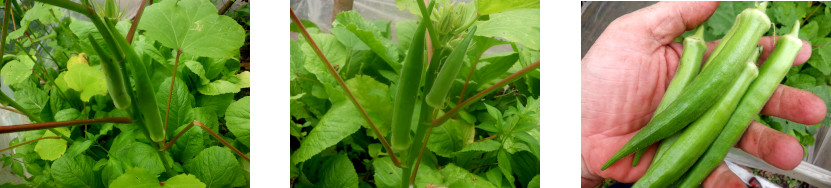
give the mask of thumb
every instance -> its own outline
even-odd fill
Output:
[[[687,30],[693,29],[708,19],[714,13],[720,2],[660,2],[656,4],[639,10],[623,16],[615,20],[605,31],[611,31],[609,37],[619,39],[629,39],[640,40],[660,46],[668,44],[675,38]],[[640,43],[637,41],[629,41],[631,42]]]

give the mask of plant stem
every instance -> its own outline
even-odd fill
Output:
[[[13,112],[20,114],[25,116],[25,114],[24,114],[18,110],[16,110],[16,109],[3,106],[0,106],[0,109],[2,109]]]
[[[165,154],[163,153],[166,151],[161,150],[157,152],[163,163],[164,168],[165,167],[167,175],[171,177],[176,176],[176,173],[172,171],[172,168],[171,168],[169,163],[168,162]]]
[[[133,37],[136,30],[138,24],[143,13],[143,11],[147,2],[146,1],[148,0],[142,0],[142,1],[133,21],[131,26],[126,37],[126,40],[130,45],[133,40]]]
[[[0,103],[5,104],[14,108],[18,110],[28,117],[30,121],[37,122],[43,122],[40,118],[39,116],[36,116],[24,108],[15,101],[8,97],[5,93],[1,92],[0,93]],[[72,141],[69,136],[67,136],[60,132],[52,128],[49,128],[48,130],[59,136],[68,142]],[[0,126],[0,128],[3,128],[10,127],[12,126]]]
[[[0,134],[5,133],[18,132],[31,130],[46,129],[52,129],[52,128],[68,126],[89,124],[96,123],[123,123],[125,124],[133,122],[129,118],[125,117],[114,117],[112,118],[89,119],[52,122],[37,123],[5,126],[0,126]]]
[[[308,33],[305,28],[292,10],[290,10],[292,22],[297,25],[300,29],[302,34],[324,64],[326,65],[330,73],[337,80],[339,84],[346,93],[352,102],[359,110],[362,114],[364,118],[369,124],[380,140],[385,148],[390,154],[391,158],[393,162],[396,166],[401,167],[401,164],[396,157],[393,151],[386,140],[363,108],[345,84],[343,80],[337,73],[322,52]]]
[[[207,131],[214,137],[220,141],[223,144],[228,147],[232,150],[237,154],[242,157],[248,161],[250,161],[250,158],[234,147],[225,140],[222,138],[212,130],[200,122],[195,120],[189,124],[180,132],[169,141],[164,147],[161,151],[165,151],[169,149],[173,146],[174,142],[177,141],[180,136],[185,132],[190,129],[193,125],[197,125]]]
[[[225,4],[219,9],[218,14],[220,15],[224,15],[225,13],[235,1],[236,0],[227,0]]]
[[[170,88],[167,103],[167,108],[165,118],[164,127],[165,131],[167,131],[169,115],[171,98],[172,98],[172,94],[174,86],[176,79],[177,68],[178,66],[180,56],[182,53],[182,51],[178,50],[177,51],[172,75],[171,80]],[[165,137],[167,136],[165,133]]]
[[[9,148],[0,149],[0,152],[6,151],[23,145],[34,142],[39,140],[46,139],[61,139],[61,137],[57,136],[54,136],[50,137],[43,137],[35,139],[18,144],[17,144],[13,146],[7,147]]]
[[[471,67],[471,69],[467,77],[460,94],[459,97],[459,99],[457,103],[458,104],[462,103],[462,100],[465,96],[465,92],[473,73],[476,69],[476,67],[480,59],[482,54],[478,54]]]
[[[11,1],[7,1],[5,2],[4,13],[5,11],[4,17],[2,23],[2,34],[0,34],[0,56],[4,55],[7,33],[7,28],[6,26],[9,19],[11,13],[10,8],[11,10],[10,5]]]
[[[437,119],[432,121],[432,125],[437,126],[441,125],[451,117],[455,115],[460,109],[465,107],[475,101],[480,99],[486,95],[505,85],[514,81],[524,75],[540,66],[540,61],[537,61],[515,73],[509,76],[497,83],[477,94],[459,104],[455,107]]]
[[[437,34],[432,24],[432,20],[429,18],[425,19],[427,20],[431,20],[426,23],[427,24],[428,36],[429,36],[431,40],[431,44],[438,44]],[[433,10],[427,10],[426,6],[423,0],[415,0],[420,10],[423,17],[428,16],[431,15],[427,12]],[[428,54],[428,56],[430,55],[432,54]]]
[[[422,101],[421,108],[419,111],[419,118],[416,131],[412,143],[405,159],[406,164],[410,164],[410,166],[402,169],[403,171],[401,178],[401,188],[409,187],[412,183],[417,175],[417,170],[419,164],[412,162],[417,160],[416,157],[418,157],[415,153],[420,153],[418,145],[422,145],[427,142],[424,140],[425,136],[431,127],[430,122],[432,114],[435,110],[435,108],[427,104],[422,95]],[[425,85],[433,85],[435,78],[438,73],[439,63],[432,61],[440,61],[445,54],[441,51],[438,53],[434,53],[431,59],[424,78],[425,80]],[[424,87],[422,93],[429,93],[431,89],[430,87]],[[411,177],[413,180],[409,180]]]

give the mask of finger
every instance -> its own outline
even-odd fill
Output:
[[[798,123],[810,125],[820,123],[825,118],[827,110],[824,101],[813,93],[784,85],[780,85],[775,91],[761,112],[764,115],[774,116],[790,120]]]
[[[747,187],[745,183],[737,176],[731,171],[729,169],[724,163],[721,163],[702,183],[703,188],[722,187],[731,187],[742,188]]]
[[[758,63],[764,62],[769,56],[772,52],[775,47],[775,41],[781,36],[767,36],[761,38],[758,44],[763,47],[763,51],[759,58]],[[796,57],[793,64],[795,65],[799,65],[804,63],[810,58],[812,50],[810,43],[802,39],[803,45]],[[720,39],[715,41],[707,42],[708,49],[705,53],[704,60],[706,60],[721,40]]]
[[[629,46],[642,46],[653,47],[662,46],[671,43],[672,40],[687,30],[691,30],[705,21],[711,16],[718,6],[719,2],[660,2],[656,4],[639,10],[623,16],[611,23],[598,40],[598,43],[601,39],[620,40],[629,40]]]
[[[803,156],[803,149],[797,139],[791,136],[768,127],[758,122],[753,121],[748,128],[737,145],[738,147],[746,152],[762,159],[775,167],[785,170],[790,170],[798,166]]]

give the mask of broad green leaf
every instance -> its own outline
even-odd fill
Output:
[[[519,57],[518,53],[511,53],[503,56],[494,56],[483,59],[481,59],[478,66],[477,71],[475,71],[471,77],[471,82],[475,82],[477,86],[476,91],[479,91],[491,86],[490,82],[499,79],[507,77],[502,75],[508,75],[508,70],[516,63]],[[475,92],[470,92],[472,96]]]
[[[192,120],[188,119],[187,115],[193,107],[194,102],[194,98],[192,94],[190,94],[187,85],[183,81],[177,78],[173,87],[171,96],[171,79],[168,78],[158,86],[155,96],[159,109],[159,111],[163,118],[168,112],[168,97],[170,94],[169,107],[169,114],[166,119],[167,127],[166,133],[168,138],[172,138],[176,134],[175,130],[180,126],[190,123]]]
[[[213,113],[217,116],[223,116],[229,104],[234,101],[234,94],[230,93],[229,94],[213,95],[200,95],[196,97],[196,106],[204,109],[209,112]]]
[[[131,168],[126,170],[123,174],[114,180],[109,186],[112,187],[137,188],[152,188],[161,187],[157,178],[157,175],[146,170],[141,168]]]
[[[111,185],[112,182],[116,179],[120,177],[124,172],[125,171],[124,166],[120,160],[115,157],[111,157],[107,160],[107,164],[102,168],[101,173],[101,178],[103,183],[107,185]]]
[[[142,168],[155,174],[159,174],[165,171],[165,169],[156,148],[144,143],[135,141],[136,134],[144,134],[142,133],[136,133],[132,131],[122,132],[115,138],[109,151],[111,158],[114,157],[120,159],[129,166]]]
[[[473,39],[473,43],[471,43],[466,53],[469,62],[473,62],[479,58],[488,58],[486,57],[482,57],[485,51],[486,51],[492,47],[497,45],[510,44],[510,43],[490,37],[474,36]],[[474,75],[479,73],[477,71]],[[491,55],[492,57],[497,55]],[[480,62],[484,60],[480,60]]]
[[[211,82],[206,85],[202,85],[197,88],[200,93],[207,95],[217,95],[229,93],[236,93],[240,91],[240,87],[232,83],[225,80],[218,80]]]
[[[463,149],[457,152],[458,153],[470,151],[478,151],[489,152],[498,150],[501,146],[501,143],[497,142],[492,139],[489,139],[478,142],[474,142],[465,146]]]
[[[539,188],[540,186],[540,175],[538,175],[534,177],[528,184],[528,188]]]
[[[512,1],[490,0],[477,0],[475,1],[479,16],[480,15],[485,15],[518,9],[536,8],[540,8],[540,0],[518,0]]]
[[[237,176],[242,175],[234,172],[241,171],[239,163],[237,163],[235,156],[230,150],[222,147],[213,146],[202,151],[192,160],[184,164],[184,168],[187,172],[192,174],[202,181],[209,187],[226,187],[230,185]]]
[[[807,61],[808,64],[820,71],[825,75],[831,75],[831,46],[820,46],[812,49],[813,54],[811,58]]]
[[[31,59],[26,56],[18,56],[17,60],[13,60],[5,64],[0,72],[0,74],[3,78],[3,84],[16,84],[26,80],[32,75],[32,70],[35,64]]]
[[[479,36],[503,38],[509,41],[519,43],[531,49],[539,51],[540,49],[540,24],[539,20],[540,16],[540,9],[523,9],[521,10],[514,10],[490,15],[490,20],[481,23],[475,35]]]
[[[307,75],[309,74],[304,67],[305,61],[305,57],[304,53],[301,48],[301,44],[294,40],[290,40],[290,71],[292,72],[292,76],[295,76],[295,73],[301,75]]]
[[[189,121],[194,121],[192,120],[198,121],[202,123],[215,132],[219,133],[219,118],[215,115],[208,109],[204,107],[198,107],[191,110],[187,117]],[[187,122],[188,124],[192,122]],[[204,135],[207,136],[209,135]]]
[[[813,93],[825,102],[826,106],[827,109],[831,109],[831,88],[828,86],[823,86],[825,85],[821,86],[814,86],[816,87],[805,89]],[[827,126],[831,125],[831,113],[826,113],[824,119],[820,124]]]
[[[199,56],[213,57],[222,58],[235,56],[244,42],[245,33],[242,27],[229,17],[217,14],[217,9],[211,2],[203,0],[182,0],[180,1],[165,1],[148,6],[145,10],[138,28],[144,30],[144,34],[149,38],[159,41],[162,45],[188,53]]]
[[[63,155],[67,148],[67,141],[63,139],[42,139],[44,140],[39,140],[35,146],[34,151],[37,152],[41,159],[46,160],[53,161],[57,159]],[[54,129],[63,134],[69,136],[70,132],[68,128],[64,127],[54,128]],[[50,131],[46,131],[43,137],[53,137],[58,136]]]
[[[76,91],[80,92],[80,99],[85,102],[89,102],[92,96],[96,95],[107,96],[107,90],[106,77],[103,72],[103,71],[85,64],[75,64],[74,66],[70,66],[67,71],[60,74],[65,74],[63,78],[66,83],[67,87]]]
[[[343,27],[352,32],[356,36],[374,52],[383,59],[397,72],[399,71],[400,67],[398,45],[390,39],[383,36],[374,23],[365,20],[359,13],[352,11],[348,11],[338,14],[333,23],[333,26],[338,27]]]
[[[448,185],[448,187],[481,187],[485,188],[492,187],[496,187],[486,179],[474,174],[472,174],[466,170],[451,163],[446,166],[440,171],[444,176],[445,180],[443,185]]]
[[[433,128],[427,147],[437,155],[444,157],[452,157],[454,153],[463,149],[467,144],[473,143],[473,139],[475,134],[475,126],[464,123],[459,120],[450,120],[440,126]]]
[[[498,166],[502,173],[503,173],[504,177],[506,177],[511,185],[515,184],[514,183],[514,179],[513,172],[511,164],[511,157],[509,153],[505,150],[499,150],[497,153],[497,158]]]
[[[205,184],[200,181],[197,177],[191,174],[180,174],[178,175],[173,177],[169,179],[165,182],[165,187],[180,188],[205,188],[206,186]]]
[[[338,154],[325,161],[318,174],[318,178],[320,181],[316,183],[316,187],[343,187],[358,188],[358,176],[352,163],[346,155],[342,154]]]
[[[523,151],[511,155],[510,160],[513,172],[517,180],[523,187],[527,187],[526,184],[528,182],[535,176],[540,174],[540,159],[528,152]]]
[[[233,76],[235,77],[241,80],[240,81],[240,82],[235,84],[240,88],[250,88],[250,72],[248,71],[244,71],[240,73]]]
[[[330,33],[335,36],[336,39],[345,46],[345,47],[350,48],[353,50],[370,50],[370,48],[365,44],[354,34],[350,31],[342,27],[335,27],[331,29],[330,28]]]
[[[188,60],[183,63],[194,73],[200,78],[200,84],[204,85],[210,83],[210,81],[205,75],[205,70],[201,63],[197,61]]]
[[[249,147],[250,147],[250,97],[246,96],[237,101],[231,103],[227,110],[225,115],[226,125],[229,130],[233,133],[237,140]]]
[[[361,125],[365,120],[361,118],[361,115],[353,104],[347,101],[342,101],[332,105],[328,112],[324,115],[315,127],[311,131],[306,138],[302,139],[300,147],[291,155],[291,163],[294,164],[305,161],[329,147],[336,144],[349,135],[360,129]]]
[[[412,40],[414,34],[415,34],[417,27],[418,21],[414,20],[408,20],[406,21],[402,21],[395,23],[396,32],[397,40],[398,41],[400,46],[405,47],[410,47]],[[425,36],[426,39],[429,36]]]
[[[383,136],[387,136],[390,130],[390,124],[392,113],[392,102],[390,98],[388,86],[373,79],[371,76],[360,75],[346,81],[347,88],[350,88],[356,99],[364,108],[368,114],[373,120],[373,122]],[[377,139],[377,136],[367,122],[363,126],[368,129],[367,136]]]
[[[419,8],[415,1],[409,0],[395,0],[396,2],[396,7],[400,10],[407,10],[411,13],[419,17],[421,17],[421,13]],[[451,1],[449,0],[434,0],[436,3],[436,5],[442,5],[447,4]],[[425,4],[425,8],[427,5],[429,4]]]
[[[81,119],[81,112],[76,109],[72,108],[68,108],[57,112],[54,117],[56,121],[63,121],[78,120],[80,117]]]
[[[811,2],[773,2],[768,9],[767,13],[771,19],[771,22],[776,23],[781,23],[781,27],[776,30],[776,36],[782,35],[790,31],[795,21],[802,21],[803,17],[807,16],[808,7],[811,7]]]
[[[93,141],[91,140],[86,140],[82,141],[78,140],[75,140],[69,147],[64,155],[74,156],[75,155],[79,155],[88,150],[89,150],[90,146],[92,146]]]
[[[332,34],[309,34],[323,53],[326,58],[332,66],[343,67],[348,57],[346,49]],[[305,54],[303,66],[308,72],[316,76],[319,81],[326,84],[336,85],[337,83],[332,75],[328,71],[327,67],[320,59],[309,44],[305,41],[300,44],[302,54]]]
[[[48,93],[34,86],[25,87],[15,91],[14,94],[14,98],[23,108],[31,113],[36,114],[40,114],[44,109],[48,103],[49,98]]]
[[[712,35],[705,35],[705,40],[713,40],[722,38],[732,26],[734,21],[736,20],[736,16],[744,9],[754,7],[754,3],[747,1],[741,2],[738,1],[734,2],[727,2],[721,3],[713,14],[705,23],[709,28],[707,33],[711,33]]]
[[[58,22],[57,18],[58,19],[63,17],[64,15],[60,8],[50,5],[38,2],[36,2],[30,9],[26,10],[23,16],[20,21],[18,29],[14,31],[9,33],[7,37],[7,41],[21,37],[27,31],[29,26],[32,21],[39,20],[40,23],[47,24],[51,23]]]
[[[101,187],[98,175],[92,168],[96,161],[85,155],[70,156],[66,155],[59,158],[51,165],[51,174],[54,181],[63,187],[87,187],[92,188]]]
[[[170,152],[173,158],[183,163],[186,163],[195,157],[200,152],[205,148],[204,141],[205,141],[204,136],[206,135],[203,129],[195,126],[183,133],[170,149]],[[188,125],[181,125],[176,131],[177,134],[183,130]]]
[[[372,165],[375,169],[373,176],[376,182],[376,187],[383,188],[400,187],[401,175],[402,171],[401,168],[395,166],[389,157],[381,157],[373,160]],[[442,175],[436,169],[436,161],[435,157],[429,157],[426,153],[423,158],[422,162],[419,166],[419,174],[416,178],[415,187],[426,187],[428,184],[433,185],[441,185],[442,181]]]

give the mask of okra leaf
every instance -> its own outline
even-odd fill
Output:
[[[721,3],[713,14],[705,23],[710,29],[705,34],[705,39],[708,41],[722,38],[732,26],[737,16],[741,11],[745,9],[754,7],[754,3],[748,1],[742,2],[737,1],[733,2],[727,2]],[[791,23],[794,21],[790,21],[787,23]]]
[[[535,176],[530,182],[529,182],[527,187],[530,188],[539,188],[540,186],[540,175]]]
[[[473,41],[470,46],[466,52],[467,57],[469,62],[474,62],[478,58],[482,56],[484,52],[496,45],[509,44],[508,42],[500,40],[491,37],[473,36]],[[494,56],[493,54],[489,56]]]
[[[475,126],[470,124],[464,123],[459,120],[449,120],[441,126],[435,127],[433,129],[428,142],[427,147],[437,155],[444,157],[452,157],[454,153],[463,149],[467,144],[473,143],[473,139],[475,134]]]
[[[72,108],[68,108],[57,112],[54,117],[56,121],[64,121],[77,120],[81,118],[81,112],[76,109]]]
[[[121,175],[109,184],[110,187],[161,187],[157,178],[158,175],[141,168],[129,168]]]
[[[388,86],[373,79],[372,77],[364,75],[359,75],[346,81],[346,85],[352,92],[356,99],[363,107],[372,119],[376,126],[383,136],[388,136],[390,129],[390,124],[392,113],[392,108],[393,104],[388,93]],[[367,131],[367,136],[377,139],[379,139],[367,122],[363,124]]]
[[[491,86],[490,82],[496,79],[504,78],[508,71],[517,61],[520,56],[516,53],[510,53],[506,55],[499,54],[491,56],[480,60],[477,70],[473,74],[471,77],[471,83],[476,85],[475,91],[479,91]],[[470,94],[471,95],[475,94],[475,92],[471,91]]]
[[[185,163],[194,158],[200,152],[205,148],[204,142],[207,135],[203,129],[197,127],[193,127],[181,135],[180,139],[176,141],[170,150],[171,156],[178,161]],[[181,125],[177,130],[176,128],[176,133],[180,132],[188,125]]]
[[[814,55],[807,61],[808,64],[820,71],[825,75],[831,75],[831,46],[820,46],[812,49]]]
[[[407,10],[418,17],[421,17],[421,13],[416,1],[406,0],[395,0],[397,9],[400,10]],[[449,0],[434,0],[437,5],[440,5],[447,4],[451,1]],[[425,6],[429,5],[425,2]]]
[[[540,9],[523,9],[519,10],[514,10],[490,15],[490,20],[480,23],[476,32],[475,35],[479,36],[504,38],[509,41],[519,43],[531,49],[539,51],[540,49],[540,27],[539,23],[540,13]]]
[[[310,34],[310,35],[333,67],[343,67],[347,58],[346,48],[341,43],[337,41],[333,35],[329,34]],[[328,69],[324,63],[320,59],[308,43],[309,42],[301,42],[301,50],[304,55],[305,53],[305,60],[303,67],[310,73],[317,77],[317,80],[325,84],[336,85],[338,84],[332,75],[328,72]]]
[[[112,182],[121,176],[124,172],[125,171],[124,166],[120,160],[115,157],[111,157],[107,160],[107,164],[102,168],[101,173],[101,177],[104,184],[111,185]]]
[[[490,0],[480,0],[474,1],[476,4],[476,8],[478,12],[478,15],[485,15],[507,11],[519,9],[528,9],[539,8],[540,0],[520,0],[512,1]]]
[[[321,119],[318,123],[302,141],[300,146],[291,156],[291,163],[294,164],[305,161],[329,147],[339,142],[344,138],[359,130],[361,126],[365,121],[354,105],[348,101],[340,101],[340,102],[333,104],[329,110]]]
[[[186,171],[194,175],[205,183],[209,187],[227,187],[233,182],[235,178],[242,174],[236,173],[228,173],[231,172],[237,172],[241,170],[239,163],[237,163],[235,156],[229,149],[217,146],[213,146],[202,151],[193,159],[184,164],[184,168]]]
[[[476,151],[489,152],[498,150],[501,146],[501,143],[497,142],[492,139],[486,139],[488,140],[483,140],[479,142],[474,142],[465,146],[462,150],[458,151],[457,154],[463,152],[472,151]]]
[[[213,95],[200,95],[196,96],[196,106],[202,108],[208,112],[212,113],[219,117],[223,116],[230,103],[233,102],[233,94],[229,94]]]
[[[346,155],[342,154],[338,154],[331,157],[329,157],[327,161],[325,161],[321,168],[322,168],[318,173],[318,178],[319,182],[316,183],[316,186],[321,187],[343,187],[358,188],[358,176],[352,163]]]
[[[201,93],[207,95],[217,95],[231,93],[236,93],[240,91],[240,87],[235,84],[225,80],[216,80],[214,81],[209,83],[205,85],[201,85],[196,89]]]
[[[194,99],[193,95],[190,94],[188,88],[182,80],[177,78],[173,87],[172,94],[170,97],[169,106],[170,104],[169,113],[166,123],[167,123],[167,128],[166,132],[168,138],[172,138],[176,134],[175,130],[180,126],[189,123],[193,120],[187,118],[187,114],[193,109]],[[171,92],[171,78],[168,78],[159,85],[155,95],[156,100],[160,113],[163,117],[168,111],[168,97]]]
[[[418,23],[418,21],[414,20],[409,20],[405,21],[401,21],[396,23],[395,24],[396,31],[395,31],[399,45],[403,47],[410,47],[411,41],[412,43],[412,38],[416,31]]]
[[[364,20],[361,15],[354,11],[348,11],[338,14],[333,23],[333,26],[338,27],[343,27],[352,32],[356,36],[374,52],[383,59],[396,71],[400,69],[401,65],[399,61],[399,53],[398,45],[390,39],[383,36],[374,23]]]
[[[123,131],[114,140],[109,150],[111,156],[122,160],[131,166],[142,168],[151,172],[151,173],[158,174],[165,171],[165,170],[160,157],[157,152],[158,150],[147,144],[141,142],[137,142],[135,139],[136,134],[144,134],[142,133],[137,133],[133,131]]]
[[[238,141],[247,146],[250,147],[250,97],[246,96],[237,101],[231,103],[227,110],[225,115],[226,125],[228,129],[232,132]]]
[[[202,85],[210,83],[210,80],[205,76],[205,72],[206,72],[204,68],[200,62],[191,60],[189,60],[184,62],[185,66],[192,72],[197,75],[200,79],[200,83],[198,84],[202,84]]]
[[[31,59],[24,55],[25,56],[18,56],[18,59],[10,61],[4,65],[0,73],[3,77],[3,84],[16,84],[24,81],[28,79],[32,74],[32,70],[35,64]]]
[[[242,26],[229,17],[222,15],[218,15],[216,7],[208,1],[200,0],[182,0],[180,1],[165,1],[148,6],[144,12],[138,28],[145,31],[144,33],[146,37],[160,42],[164,46],[175,49],[198,56],[222,58],[235,56],[239,53],[239,49],[244,43],[245,34]]]
[[[21,37],[27,31],[29,26],[32,21],[39,20],[44,24],[58,22],[57,18],[62,18],[64,15],[60,8],[50,5],[38,2],[35,2],[33,6],[28,10],[26,10],[23,16],[20,21],[18,29],[9,33],[6,39],[8,43],[8,41]]]
[[[202,182],[195,176],[191,174],[180,174],[178,175],[173,177],[169,179],[165,182],[165,187],[169,186],[171,187],[175,187],[202,188],[206,187],[206,184]]]
[[[37,152],[41,159],[50,161],[54,161],[60,157],[66,152],[67,146],[67,141],[63,139],[42,139],[44,140],[39,140],[35,146],[34,151]],[[69,136],[70,132],[68,128],[64,127],[55,128],[53,129],[65,135]],[[53,137],[57,135],[50,131],[46,131],[42,137]]]
[[[803,17],[807,15],[808,7],[811,7],[811,2],[776,2],[771,4],[771,6],[768,10],[767,13],[771,19],[771,22],[776,23],[792,23],[797,20],[801,21]],[[776,31],[775,35],[777,36],[785,34],[789,31],[792,30],[793,24],[780,24],[780,27]]]
[[[813,93],[822,99],[825,103],[827,108],[831,110],[831,87],[824,85],[819,85],[821,86],[816,86],[811,88],[805,89]],[[826,126],[831,126],[831,113],[826,113],[824,120],[819,124]]]
[[[71,66],[69,66],[67,71],[62,74],[67,87],[73,90],[80,92],[80,99],[85,102],[89,102],[92,96],[96,95],[107,96],[107,90],[106,77],[101,70],[82,63],[78,63]]]
[[[511,157],[509,153],[505,150],[500,150],[497,152],[497,156],[498,166],[499,168],[503,174],[508,180],[511,185],[515,184],[514,183],[514,179],[513,172],[511,164]]]
[[[335,27],[331,29],[330,28],[330,33],[335,36],[336,39],[345,46],[345,47],[350,48],[353,50],[370,50],[370,48],[365,44],[354,34],[350,31],[342,27]]]
[[[66,155],[59,158],[51,165],[51,175],[55,183],[63,187],[88,187],[93,188],[98,187],[102,187],[99,175],[92,169],[95,162],[93,159],[85,155],[78,155],[72,156]]]
[[[479,187],[486,188],[495,187],[492,183],[487,181],[488,180],[477,175],[471,173],[465,169],[457,166],[451,163],[446,166],[440,171],[443,175],[444,179],[444,185],[448,185],[448,187]]]

